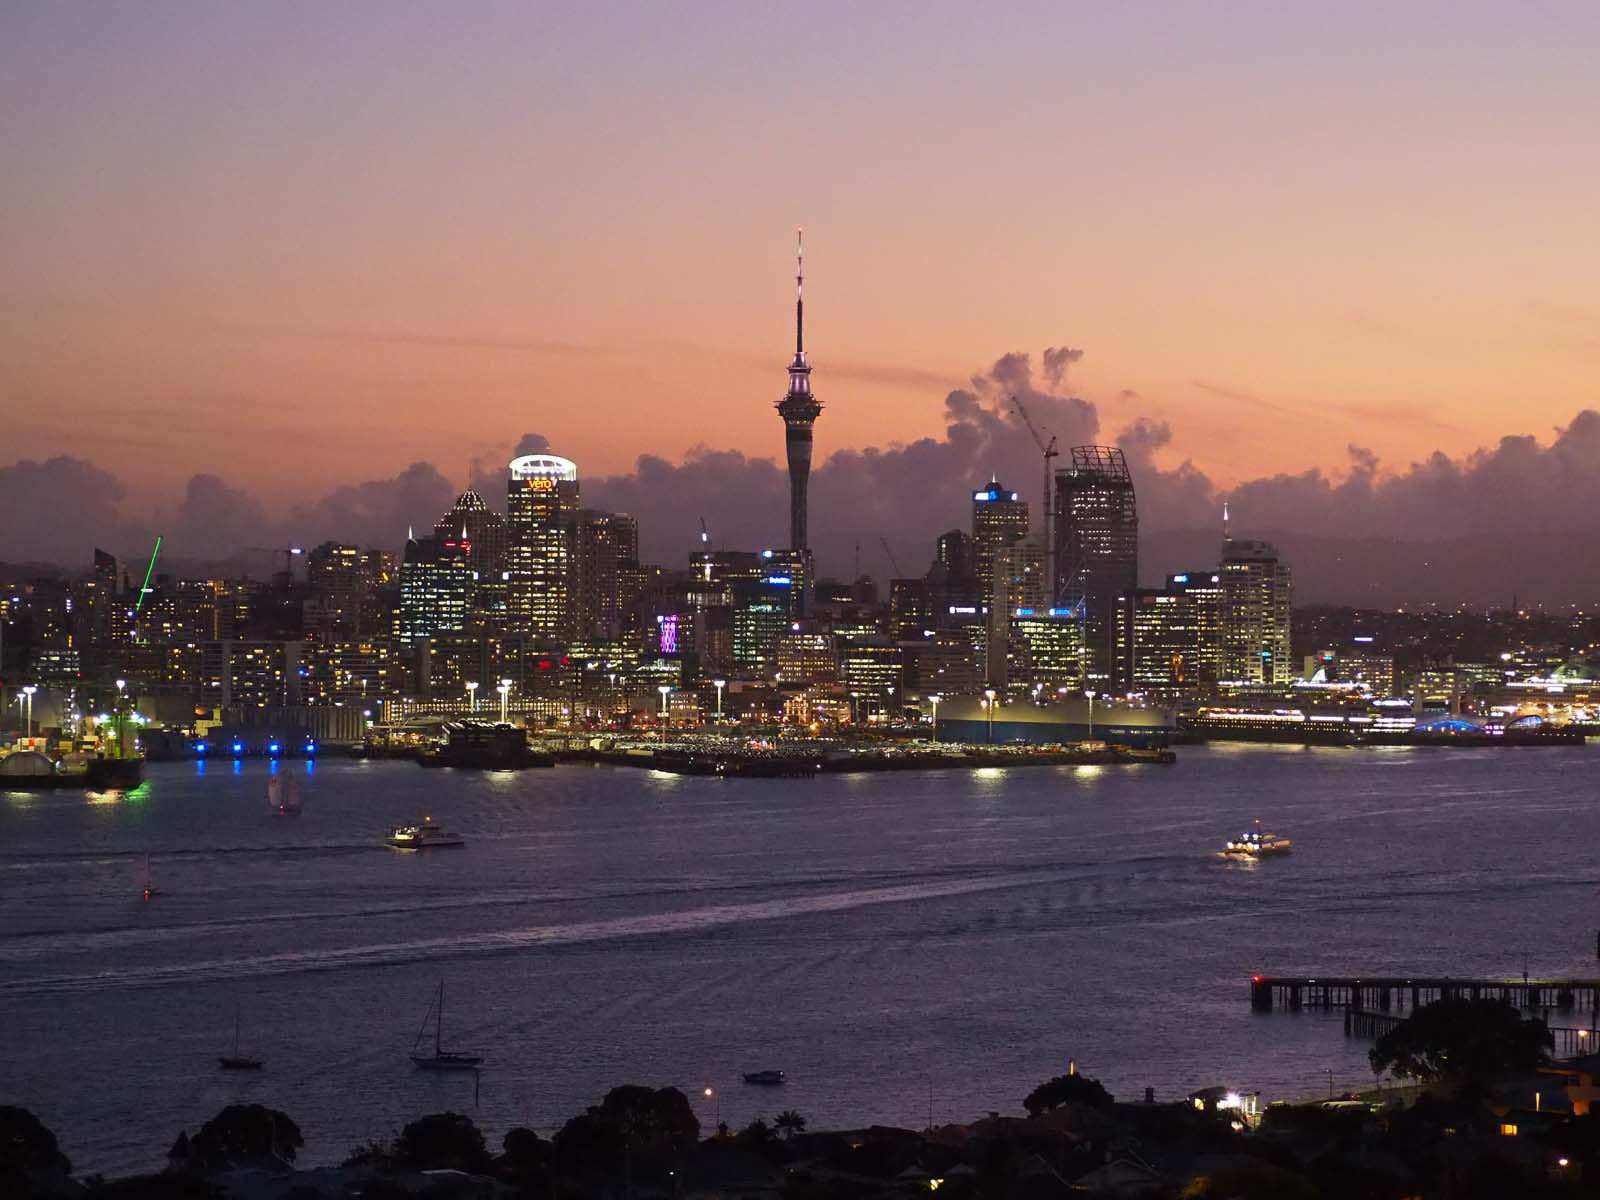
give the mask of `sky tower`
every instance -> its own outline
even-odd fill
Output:
[[[803,345],[803,231],[797,231],[796,345],[794,357],[789,367],[789,388],[786,396],[775,405],[786,425],[786,447],[791,485],[791,525],[790,548],[800,552],[808,549],[807,516],[807,491],[811,460],[814,424],[823,407],[812,393],[809,368]]]

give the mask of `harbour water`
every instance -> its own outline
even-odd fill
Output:
[[[269,813],[266,762],[157,765],[130,795],[0,794],[0,1102],[26,1105],[58,1132],[78,1171],[120,1172],[157,1165],[170,1142],[231,1102],[262,1102],[288,1110],[307,1135],[302,1161],[327,1162],[427,1111],[471,1112],[494,1140],[516,1123],[546,1132],[620,1082],[682,1086],[708,1126],[716,1113],[735,1126],[791,1106],[821,1127],[872,1122],[914,1125],[970,1118],[992,1110],[1018,1112],[1026,1091],[1073,1059],[1122,1097],[1172,1098],[1217,1083],[1284,1099],[1372,1085],[1363,1043],[1344,1038],[1338,1014],[1251,1015],[1247,982],[1253,972],[1522,975],[1594,974],[1600,820],[1593,748],[1481,751],[1186,747],[1176,767],[1086,767],[727,781],[592,766],[481,776],[393,762],[319,761],[302,781],[302,815]],[[472,1076],[416,1073],[406,1055],[440,979],[446,984],[445,1046],[485,1054],[476,1108]],[[1294,855],[1257,865],[1221,861],[1214,852],[1253,818],[1295,839]],[[405,855],[383,847],[389,827],[425,814],[466,836],[466,848]],[[231,1046],[235,1003],[243,1011],[244,1049],[267,1059],[259,1075],[222,1074],[215,1058]],[[739,1074],[767,1067],[789,1073],[782,1090],[746,1087]],[[142,900],[146,855],[158,896]]]

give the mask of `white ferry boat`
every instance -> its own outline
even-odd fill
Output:
[[[1249,860],[1256,860],[1263,857],[1291,853],[1292,843],[1289,838],[1262,830],[1260,821],[1256,820],[1250,830],[1227,842],[1220,853],[1222,857]]]
[[[422,823],[393,828],[388,844],[396,849],[418,850],[432,848],[457,847],[464,845],[464,839],[459,835],[445,830],[431,823],[431,817],[424,817]]]

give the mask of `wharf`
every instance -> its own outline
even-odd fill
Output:
[[[1499,999],[1525,1010],[1552,1009],[1562,1011],[1582,1009],[1600,1013],[1600,979],[1500,979],[1452,977],[1285,977],[1260,975],[1252,977],[1250,987],[1251,1010],[1261,1013],[1280,1008],[1296,1011],[1306,1008],[1330,1010],[1339,1006],[1350,1010],[1384,1013],[1409,1006],[1413,1009],[1440,999]]]
[[[563,752],[562,759],[657,770],[675,774],[732,777],[814,777],[821,774],[844,774],[928,770],[1060,766],[1118,765],[1137,763],[1170,764],[1177,760],[1172,750],[1145,750],[1120,746],[1106,746],[1093,749],[1020,750],[965,747],[960,750],[788,750],[757,752],[667,745],[659,748],[642,746],[607,750],[593,749]]]

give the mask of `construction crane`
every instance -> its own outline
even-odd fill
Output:
[[[879,540],[894,571],[894,578],[905,578],[898,562],[885,536],[880,534]]]
[[[1052,435],[1047,444],[1040,435],[1020,400],[1013,394],[1008,397],[1043,456],[1043,478],[1042,507],[1043,531],[1043,573],[1046,593],[1049,597],[1049,608],[1055,605],[1055,555],[1053,521],[1052,472],[1052,460],[1059,456],[1056,436]]]
[[[251,546],[245,548],[251,551],[284,555],[284,568],[283,575],[286,587],[293,582],[292,571],[292,557],[303,555],[304,549],[298,546],[284,547],[271,547]]]

